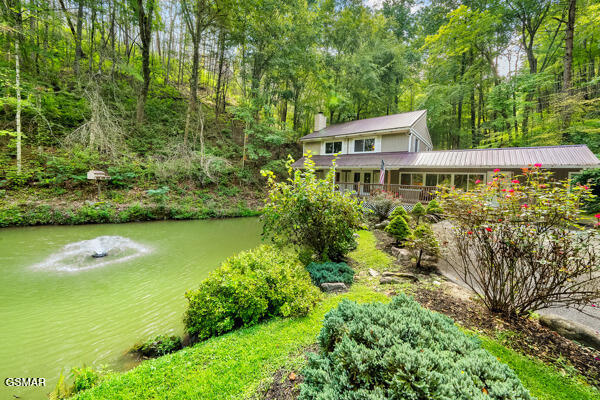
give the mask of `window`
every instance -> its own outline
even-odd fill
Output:
[[[461,189],[466,191],[468,186],[468,175],[466,174],[455,174],[454,177],[454,187],[457,189]]]
[[[408,174],[405,173],[401,174],[401,184],[404,185],[410,185],[411,183],[411,174]]]
[[[411,174],[412,180],[411,184],[414,185],[422,186],[423,184],[423,174],[419,173],[417,174]]]
[[[415,143],[415,152],[419,152],[420,146],[420,140],[416,138]]]
[[[451,174],[439,174],[438,176],[438,180],[437,185],[444,186],[450,186],[452,181],[452,177]]]
[[[328,154],[332,154],[341,152],[342,148],[342,142],[340,141],[338,142],[326,142],[325,145],[325,153]]]
[[[374,151],[375,149],[375,141],[374,137],[369,139],[359,139],[354,141],[354,152],[367,152]]]
[[[358,183],[360,182],[360,178],[361,176],[360,172],[355,172],[353,177],[353,181],[354,183]]]
[[[469,179],[468,190],[472,190],[476,187],[477,183],[475,182],[479,181],[479,183],[480,183],[484,182],[485,178],[485,175],[481,174],[469,174]]]
[[[426,174],[426,186],[435,186],[437,185],[438,175],[436,174]]]

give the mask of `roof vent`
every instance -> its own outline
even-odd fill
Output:
[[[326,118],[322,112],[319,112],[319,113],[315,115],[314,127],[314,131],[319,131],[325,128],[326,126]]]

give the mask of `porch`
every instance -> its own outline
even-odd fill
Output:
[[[339,190],[343,192],[353,192],[360,197],[368,197],[384,191],[391,194],[406,204],[427,203],[435,197],[435,192],[440,189],[436,186],[409,185],[395,184],[358,183],[337,183]]]

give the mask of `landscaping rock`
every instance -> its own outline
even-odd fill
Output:
[[[380,275],[379,272],[371,268],[369,268],[368,272],[370,276],[375,277]]]
[[[541,315],[539,321],[541,325],[553,330],[563,337],[576,341],[590,347],[600,350],[600,335],[591,329],[575,322],[567,320],[558,316],[551,314],[544,314],[546,315]]]
[[[386,271],[382,273],[382,279],[387,278],[401,278],[413,280],[415,282],[419,281],[419,278],[414,274],[405,272],[395,271]]]
[[[391,250],[392,255],[397,258],[397,259],[401,264],[405,264],[410,263],[413,257],[413,256],[410,250],[403,248],[392,247]]]
[[[330,283],[321,283],[320,288],[325,292],[332,292],[334,293],[345,292],[349,289],[348,288],[345,283],[341,282],[334,282]]]
[[[390,222],[387,220],[386,220],[382,222],[374,225],[375,229],[383,229],[388,226]]]
[[[380,280],[380,284],[391,284],[400,283],[400,279],[399,279],[395,277],[389,276],[387,277],[382,277]]]

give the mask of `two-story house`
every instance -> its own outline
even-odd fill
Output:
[[[301,138],[304,155],[310,153],[317,169],[325,170],[331,167],[332,158],[336,158],[337,169],[336,180],[341,190],[353,190],[363,196],[378,190],[385,190],[399,195],[407,202],[428,201],[439,184],[468,190],[479,180],[483,182],[489,179],[496,168],[509,175],[519,174],[523,168],[539,163],[545,168],[553,171],[557,179],[564,179],[584,169],[600,166],[600,160],[584,145],[480,149],[434,151],[426,120],[427,116],[426,110],[410,112],[354,121],[327,126],[325,117],[322,113],[316,114],[314,132]],[[304,157],[294,163],[294,167],[301,168],[304,162]],[[384,170],[384,177],[379,176]]]

